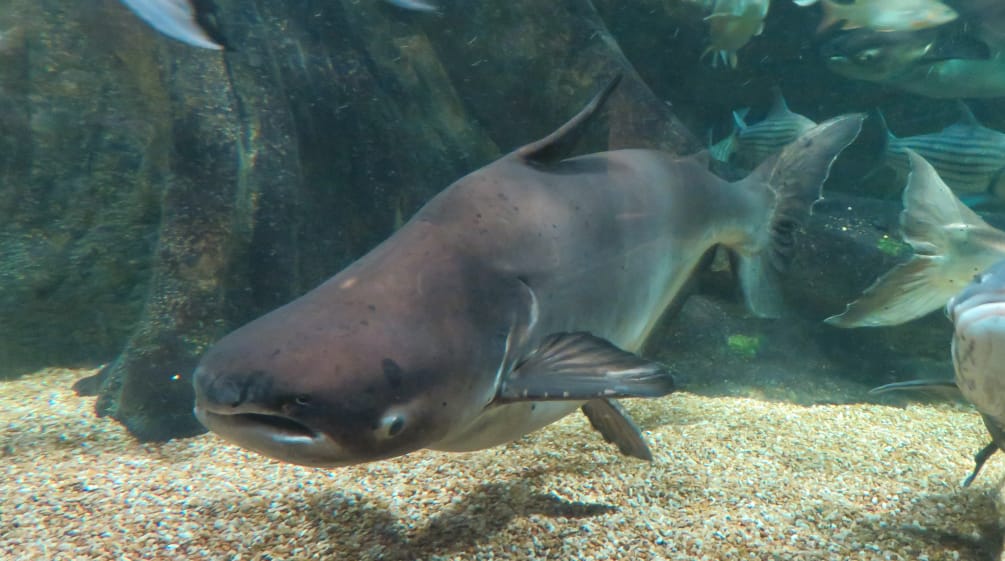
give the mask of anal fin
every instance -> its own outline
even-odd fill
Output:
[[[962,487],[969,487],[977,476],[988,459],[999,450],[998,446],[995,442],[991,442],[979,451],[974,457],[975,463],[974,469],[962,483]]]
[[[638,397],[659,397],[670,393],[676,389],[673,377],[666,366],[640,357],[618,347],[606,340],[586,332],[556,333],[548,337],[501,382],[496,402],[581,400],[587,401],[599,398]]]
[[[617,445],[622,454],[647,461],[652,461],[652,454],[642,435],[640,430],[631,419],[621,405],[612,399],[596,399],[587,402],[582,406],[582,410],[594,428],[604,437],[605,441]]]

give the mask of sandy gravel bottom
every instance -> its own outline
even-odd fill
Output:
[[[680,392],[662,400],[627,404],[646,431],[657,460],[651,464],[620,457],[578,414],[512,445],[470,454],[424,452],[372,465],[330,470],[284,465],[236,448],[211,435],[163,444],[137,444],[113,421],[93,417],[93,398],[77,398],[69,389],[72,382],[90,372],[53,369],[0,385],[0,558],[13,560],[142,559],[286,560],[607,559],[880,559],[903,560],[998,559],[1003,548],[998,496],[1005,471],[1005,456],[994,456],[971,489],[959,487],[972,466],[972,455],[988,440],[979,418],[971,409],[951,404],[892,406],[866,404],[805,406],[735,397],[705,397]]]

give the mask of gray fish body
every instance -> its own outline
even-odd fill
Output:
[[[209,429],[245,447],[289,462],[325,466],[348,465],[401,455],[422,448],[454,451],[477,450],[509,442],[582,408],[594,426],[627,454],[646,459],[649,450],[613,398],[661,396],[673,390],[673,379],[663,367],[634,355],[707,250],[720,243],[740,254],[750,307],[764,312],[771,302],[768,282],[777,253],[772,234],[784,236],[789,231],[772,227],[775,220],[796,221],[807,215],[834,158],[857,134],[862,118],[854,115],[825,123],[746,179],[730,184],[707,172],[702,162],[650,150],[624,150],[561,160],[567,140],[596,107],[596,99],[581,115],[549,137],[525,147],[457,181],[433,199],[390,238],[318,288],[224,337],[206,353],[195,373],[196,415]]]
[[[886,163],[904,177],[909,173],[910,165],[907,150],[912,150],[927,160],[936,170],[941,178],[953,191],[963,194],[984,194],[1005,195],[997,186],[1005,166],[1005,133],[981,126],[965,106],[960,105],[964,114],[962,119],[939,132],[899,138],[888,131],[888,141],[886,151]]]
[[[461,181],[421,211],[412,221],[441,222],[444,214],[455,214],[458,204],[491,217],[473,239],[466,232],[462,243],[476,252],[489,270],[515,280],[513,291],[520,294],[518,278],[527,284],[523,296],[511,307],[523,320],[525,333],[511,338],[510,357],[496,357],[511,365],[537,348],[550,333],[586,331],[629,351],[637,351],[712,242],[738,245],[750,236],[748,223],[752,217],[739,201],[728,204],[736,212],[722,212],[711,205],[712,201],[728,201],[734,194],[729,184],[710,176],[698,160],[676,160],[667,153],[643,150],[627,150],[572,159],[542,171],[513,158],[502,159]],[[479,413],[466,423],[461,423],[429,448],[454,451],[482,449],[508,442],[551,423],[581,407],[583,402],[524,402],[489,407],[496,390],[495,367],[481,370],[485,375],[474,404]],[[506,184],[499,189],[482,189],[483,178],[506,177]]]
[[[947,304],[947,312],[954,325],[952,352],[956,383],[963,395],[988,419],[992,421],[999,427],[1005,426],[1005,261],[1000,261],[975,278],[970,284]]]
[[[955,374],[955,383],[964,397],[972,402],[981,415],[992,441],[975,455],[975,468],[964,482],[964,486],[970,485],[990,456],[1005,446],[1005,261],[1000,261],[976,278],[958,295],[947,304],[947,313],[954,324],[954,334],[951,348]]]

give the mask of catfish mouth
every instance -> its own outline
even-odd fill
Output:
[[[224,439],[240,446],[278,460],[301,465],[320,467],[333,467],[360,463],[349,452],[326,434],[296,419],[267,411],[246,411],[235,409],[222,412],[209,410],[205,405],[197,403],[193,413],[204,426]]]
[[[264,428],[269,427],[275,431],[274,434],[284,434],[291,438],[301,437],[310,439],[317,436],[317,432],[303,424],[287,417],[276,415],[257,413],[238,413],[228,416],[231,422],[241,423],[249,425],[258,425]],[[210,415],[219,415],[214,413],[207,413]]]
[[[1005,289],[1001,288],[992,289],[965,295],[952,299],[947,306],[950,317],[953,321],[958,332],[966,331],[976,324],[982,323],[993,319],[1001,322],[1005,317]]]

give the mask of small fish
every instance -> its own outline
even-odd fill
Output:
[[[911,170],[907,150],[913,150],[933,166],[942,180],[957,194],[1005,197],[1005,186],[1002,182],[1005,168],[1005,133],[981,125],[964,102],[957,102],[962,117],[957,122],[938,132],[899,138],[890,131],[880,113],[881,122],[887,130],[886,163],[903,177]]]
[[[733,115],[737,130],[734,151],[734,156],[739,166],[745,168],[753,168],[768,157],[780,150],[805,132],[813,128],[817,123],[806,117],[790,110],[780,90],[775,87],[773,105],[764,119],[753,125],[747,125],[744,121],[744,115],[734,110]]]
[[[199,15],[194,5],[188,0],[120,0],[141,19],[163,34],[192,46],[209,49],[221,50],[223,46],[212,38],[199,19]]]
[[[753,36],[760,35],[764,27],[764,20],[770,7],[770,0],[717,0],[710,15],[705,18],[710,27],[710,44],[703,53],[701,58],[712,55],[713,66],[717,65],[720,60],[735,69],[738,63],[737,51],[748,43]]]
[[[895,267],[877,280],[856,300],[848,304],[844,313],[826,318],[826,324],[847,328],[897,325],[925,315],[941,307],[975,276],[1005,257],[1005,232],[991,226],[957,198],[928,162],[910,149],[906,149],[911,169],[903,196],[903,209],[900,216],[902,236],[915,252],[909,260]]]
[[[820,47],[820,53],[832,71],[848,78],[882,83],[901,88],[903,84],[924,79],[924,75],[933,63],[961,59],[987,60],[992,56],[987,44],[970,36],[957,33],[945,34],[936,29],[931,29],[914,32],[880,32],[869,29],[857,29],[852,31],[839,33],[826,40]]]
[[[833,0],[793,0],[796,5],[805,7],[818,3],[822,6],[824,15],[817,32],[831,28],[841,22],[841,29],[869,28],[880,32],[914,31],[939,26],[952,21],[958,17],[958,13],[950,7],[937,0],[855,0],[850,3],[840,3]]]
[[[737,116],[741,122],[749,112],[749,108],[743,108],[733,111],[734,121],[734,125],[730,134],[719,141],[714,143],[712,141],[712,130],[709,130],[709,146],[708,150],[709,154],[712,158],[721,162],[728,163],[732,157],[736,149],[736,140],[741,127],[736,125]]]
[[[954,380],[919,380],[890,384],[873,389],[870,393],[906,390],[923,390],[952,395],[960,395],[972,403],[980,414],[992,440],[974,456],[975,467],[961,485],[970,486],[988,459],[1005,445],[1005,261],[999,261],[980,274],[947,303],[946,312],[954,326],[951,350],[955,373]]]
[[[120,0],[140,18],[156,30],[165,35],[192,46],[209,49],[219,50],[225,48],[221,44],[205,26],[204,15],[200,11],[198,5],[189,0]],[[422,0],[385,0],[387,3],[403,9],[428,12],[438,10],[435,5]]]
[[[848,78],[875,82],[927,97],[944,99],[1005,97],[1005,51],[979,38],[968,34],[946,33],[933,29],[916,32],[895,32],[885,33],[867,29],[857,29],[849,32],[843,32],[824,42],[820,50],[830,70]]]

